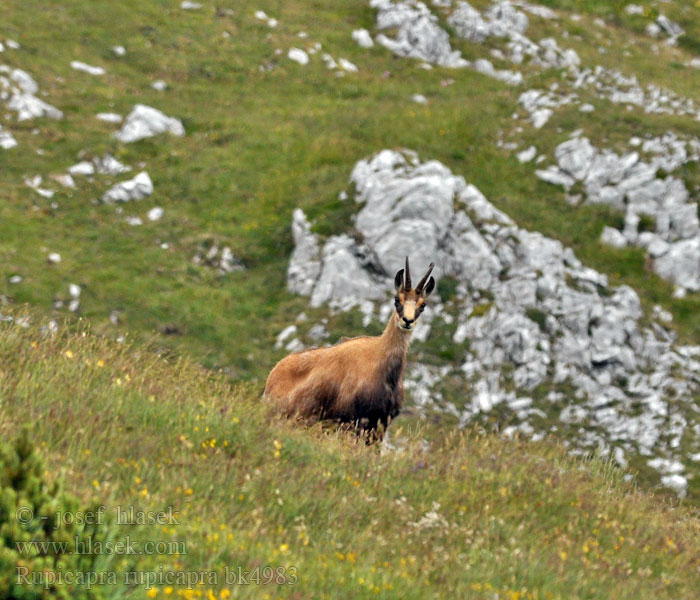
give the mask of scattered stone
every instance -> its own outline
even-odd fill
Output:
[[[627,240],[623,234],[617,229],[608,226],[604,226],[600,239],[601,243],[608,245],[614,248],[620,249],[627,246]]]
[[[36,192],[36,193],[45,198],[52,198],[55,192],[51,190],[40,187],[44,179],[39,175],[35,175],[35,176],[24,179],[25,184]]]
[[[662,322],[667,323],[671,323],[673,319],[673,315],[668,311],[664,309],[659,305],[655,305],[653,308],[653,314],[655,318]]]
[[[76,299],[80,297],[81,293],[81,289],[79,285],[72,283],[70,284],[69,285],[69,294],[72,298]]]
[[[504,82],[510,85],[519,85],[523,79],[521,73],[508,70],[497,70],[489,60],[481,58],[473,62],[472,67],[478,72]]]
[[[131,225],[132,226],[139,226],[143,224],[143,222],[141,218],[137,216],[127,216],[125,220],[126,220],[127,224]]]
[[[184,0],[180,5],[181,9],[186,10],[198,10],[202,8],[202,4],[197,2],[193,2],[188,0]]]
[[[39,90],[39,86],[31,76],[25,71],[19,69],[15,69],[10,72],[10,79],[16,83],[22,91],[28,94],[36,94]]]
[[[584,103],[579,107],[579,111],[585,113],[589,113],[594,111],[595,110],[595,106],[589,103]]]
[[[68,188],[74,189],[76,187],[75,182],[73,178],[70,174],[55,174],[50,177],[57,182],[62,186]]]
[[[303,50],[298,48],[293,47],[288,50],[288,58],[302,65],[306,65],[309,61],[309,57],[307,53]]]
[[[126,50],[124,46],[118,45],[111,48],[113,53],[118,56],[121,57],[126,55]]]
[[[531,146],[526,149],[520,152],[516,155],[517,160],[521,163],[531,162],[537,155],[537,150],[535,146]]]
[[[276,339],[275,348],[278,349],[283,347],[288,338],[294,335],[297,331],[297,325],[290,325],[279,333]]]
[[[641,5],[630,4],[625,7],[625,12],[630,15],[643,15],[644,13],[644,9]]]
[[[576,95],[563,95],[550,91],[533,89],[522,93],[519,98],[518,102],[529,114],[530,120],[535,128],[542,128],[553,114],[554,109],[567,104],[571,103],[576,100]]]
[[[53,252],[48,254],[47,258],[47,262],[50,264],[59,264],[61,261],[61,255],[58,253]]]
[[[662,14],[659,14],[656,20],[656,23],[661,30],[668,36],[668,42],[674,46],[677,42],[678,38],[686,32],[676,23],[672,21]]]
[[[234,255],[229,246],[220,247],[217,242],[209,241],[200,246],[192,261],[196,265],[206,265],[218,269],[221,275],[244,270],[243,264]]]
[[[522,9],[531,14],[547,20],[557,19],[557,13],[546,7],[538,5],[534,5],[524,0],[513,0],[512,4]]]
[[[9,109],[16,112],[18,121],[22,121],[45,116],[55,119],[60,119],[64,116],[61,111],[35,96],[39,90],[38,85],[28,73],[19,69],[13,69],[0,65],[0,99],[5,101]],[[4,76],[3,72],[9,76]]]
[[[553,185],[559,185],[563,186],[568,190],[576,182],[572,177],[553,167],[550,167],[544,170],[536,170],[535,174],[540,179]]]
[[[77,175],[90,176],[94,175],[95,171],[95,165],[91,162],[86,161],[82,161],[68,168],[68,172],[72,175]]]
[[[153,192],[153,184],[148,174],[144,171],[136,175],[133,179],[122,182],[114,186],[103,195],[102,199],[104,203],[127,202],[133,200],[139,200],[151,195]]]
[[[267,15],[264,11],[259,10],[254,13],[256,18],[259,20],[265,21],[268,26],[272,28],[277,27],[278,23],[277,19],[272,18]]]
[[[374,43],[369,33],[366,29],[359,29],[352,32],[352,38],[360,47],[365,48],[370,48],[374,46]]]
[[[109,154],[105,154],[102,158],[94,158],[93,162],[98,173],[110,175],[119,175],[131,171],[131,167],[125,165]]]
[[[157,109],[141,104],[137,104],[128,116],[121,130],[115,134],[116,138],[126,144],[167,132],[177,136],[185,136],[185,131],[181,121],[167,116]]]
[[[157,80],[153,82],[152,81],[151,87],[157,91],[164,91],[168,88],[168,84],[165,81],[161,80]]]
[[[22,282],[23,280],[22,276],[18,275],[13,275],[8,279],[9,283],[14,284],[18,284]]]
[[[102,121],[110,123],[121,123],[123,120],[123,116],[116,113],[97,113],[96,118]]]
[[[153,207],[147,214],[147,218],[151,221],[157,221],[161,219],[164,213],[164,210],[160,207]]]
[[[344,58],[338,58],[338,64],[344,71],[349,72],[358,72],[357,66],[348,60]]]
[[[0,124],[0,148],[7,150],[15,147],[19,144],[10,132],[2,128]]]
[[[424,105],[428,105],[428,100],[424,95],[420,94],[415,94],[411,97],[412,101],[418,104]]]
[[[327,53],[322,54],[322,59],[326,65],[329,70],[337,69],[338,65],[331,55]]]
[[[105,69],[101,67],[95,67],[80,61],[71,61],[70,66],[75,70],[81,71],[87,73],[91,75],[96,76],[102,75],[106,73]]]

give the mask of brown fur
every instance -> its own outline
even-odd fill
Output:
[[[381,438],[381,433],[400,412],[404,397],[402,378],[411,333],[424,306],[425,299],[432,291],[434,283],[433,278],[425,290],[404,289],[403,284],[397,291],[396,306],[382,335],[375,337],[359,337],[350,339],[327,348],[316,348],[291,354],[280,361],[270,373],[265,387],[264,398],[273,403],[288,417],[297,417],[308,421],[329,420],[354,427],[357,432]]]

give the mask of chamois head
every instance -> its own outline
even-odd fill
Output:
[[[406,257],[405,268],[398,271],[395,277],[395,285],[396,289],[395,306],[396,311],[395,322],[400,329],[410,331],[414,328],[420,315],[426,307],[425,299],[432,293],[435,287],[435,279],[430,275],[435,265],[430,263],[428,270],[416,287],[412,288],[408,257]]]

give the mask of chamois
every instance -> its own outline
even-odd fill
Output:
[[[278,362],[268,376],[263,398],[273,404],[287,417],[296,417],[311,422],[320,420],[336,422],[369,439],[381,439],[390,421],[399,414],[404,400],[402,377],[411,333],[426,305],[425,300],[435,289],[435,279],[430,276],[435,264],[430,264],[427,272],[413,290],[411,280],[408,257],[406,257],[405,268],[398,271],[395,277],[396,295],[394,299],[395,308],[382,335],[373,337],[366,336],[347,339],[327,348],[315,348],[293,353]]]

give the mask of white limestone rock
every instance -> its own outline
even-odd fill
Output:
[[[185,130],[180,120],[167,116],[157,109],[141,104],[137,104],[128,116],[121,130],[115,134],[116,138],[125,143],[131,143],[146,138],[168,132],[176,136],[185,136]]]
[[[322,253],[322,263],[320,275],[315,283],[310,302],[311,307],[318,307],[325,303],[347,310],[359,304],[365,299],[376,300],[384,298],[384,290],[378,287],[367,272],[363,269],[355,250],[355,242],[348,236],[343,235],[330,238],[324,246]]]
[[[536,147],[531,145],[526,149],[516,154],[517,159],[520,163],[524,163],[532,161],[537,156],[537,151]]]
[[[395,38],[390,38],[383,34],[376,35],[376,41],[398,55],[423,60],[429,63],[455,68],[467,66],[469,62],[462,58],[459,52],[452,49],[448,34],[439,25],[435,17],[423,2],[401,2],[395,3],[390,0],[371,0],[369,5],[378,10],[377,17],[377,26],[379,30],[398,29]]]
[[[307,53],[303,50],[298,48],[293,47],[289,49],[289,50],[287,55],[289,59],[301,65],[307,65],[309,62],[309,57]]]
[[[695,202],[690,200],[689,193],[682,180],[673,177],[657,178],[657,168],[673,170],[690,159],[686,146],[671,134],[637,143],[643,151],[659,153],[648,162],[642,160],[636,151],[621,156],[609,150],[598,151],[586,138],[575,137],[559,145],[554,152],[559,165],[536,171],[538,178],[569,189],[576,181],[584,182],[587,203],[603,203],[625,212],[625,226],[622,232],[609,228],[603,230],[601,242],[620,248],[630,244],[644,247],[653,262],[655,271],[662,277],[671,281],[681,288],[693,291],[700,289],[700,223]],[[642,214],[653,217],[655,224],[655,231],[639,233],[638,228]],[[697,154],[692,155],[693,160],[699,160]]]
[[[295,247],[287,271],[287,287],[291,292],[301,295],[310,296],[313,290],[321,270],[319,241],[317,235],[311,232],[310,224],[302,210],[298,208],[293,211],[292,231]]]
[[[93,163],[88,161],[82,161],[68,168],[68,172],[72,175],[92,176],[95,172],[95,167]]]
[[[584,179],[588,173],[596,153],[595,149],[587,138],[574,138],[559,145],[555,150],[555,156],[559,164],[560,168],[569,174],[575,179],[580,180]]]
[[[484,41],[493,34],[491,25],[484,20],[480,12],[472,7],[467,1],[459,1],[456,8],[452,13],[448,19],[449,24],[460,38],[473,42],[480,43]]]
[[[163,208],[159,207],[154,207],[148,211],[147,216],[148,220],[153,222],[158,221],[163,217],[164,212]]]
[[[9,95],[9,99],[6,106],[11,110],[16,112],[18,121],[22,121],[40,117],[47,117],[58,120],[63,118],[63,113],[58,109],[38,98],[34,95],[38,90],[38,86],[28,74],[16,68],[11,74],[10,78],[17,82],[19,87],[14,87],[7,79],[0,76],[0,92],[4,89]]]
[[[110,123],[116,123],[114,124],[122,123],[123,119],[122,115],[115,113],[109,112],[104,113],[97,113],[96,118],[102,121]]]
[[[346,59],[342,57],[338,59],[338,64],[340,68],[347,72],[352,72],[354,73],[359,71],[358,67],[353,63]]]
[[[546,169],[535,170],[535,173],[538,178],[553,185],[560,185],[568,189],[575,183],[575,179],[566,173],[553,166],[551,166]]]
[[[148,174],[143,170],[132,179],[117,184],[110,189],[103,195],[102,199],[104,203],[128,202],[134,200],[140,200],[149,196],[153,193],[153,184]]]
[[[19,145],[14,136],[10,132],[6,130],[0,125],[0,148],[6,150],[11,149]]]
[[[604,226],[600,239],[601,243],[619,249],[623,248],[627,246],[627,240],[623,234],[617,229],[608,226]]]
[[[90,74],[90,75],[97,76],[104,75],[106,72],[104,68],[100,67],[93,66],[83,62],[79,61],[71,61],[70,65],[72,69]]]
[[[359,29],[352,32],[352,38],[360,47],[365,48],[370,48],[374,46],[374,43],[369,32],[365,29]]]
[[[125,165],[111,155],[106,153],[102,158],[96,157],[92,160],[98,173],[110,175],[119,175],[131,171],[131,167]]]

